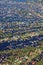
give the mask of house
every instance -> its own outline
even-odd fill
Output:
[[[36,61],[32,61],[31,63],[33,64],[31,65],[35,65],[36,63]]]

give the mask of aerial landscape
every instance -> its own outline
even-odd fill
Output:
[[[0,0],[0,65],[43,65],[43,0]]]

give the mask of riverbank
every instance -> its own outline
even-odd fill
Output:
[[[42,45],[38,47],[31,47],[31,46],[27,46],[27,47],[21,49],[17,48],[16,50],[12,49],[12,50],[4,50],[4,51],[0,51],[0,64],[2,65],[2,64],[6,64],[6,65],[8,64],[8,65],[21,65],[22,64],[23,65],[24,62],[25,65],[27,65],[27,63],[31,62],[33,58],[38,57],[38,55],[40,55],[42,51],[43,52],[43,46]],[[40,43],[43,44],[43,43]],[[25,63],[26,63],[26,64]]]

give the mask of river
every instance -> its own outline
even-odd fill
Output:
[[[43,41],[43,35],[38,35],[40,36],[34,36],[27,40],[23,40],[11,41],[7,42],[9,41],[1,43],[0,46],[0,51],[3,50],[12,49],[21,48],[25,47],[29,45],[33,45],[34,47],[38,46],[38,41]]]

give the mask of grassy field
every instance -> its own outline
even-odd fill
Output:
[[[38,62],[37,61],[36,65],[43,65],[43,60]]]

